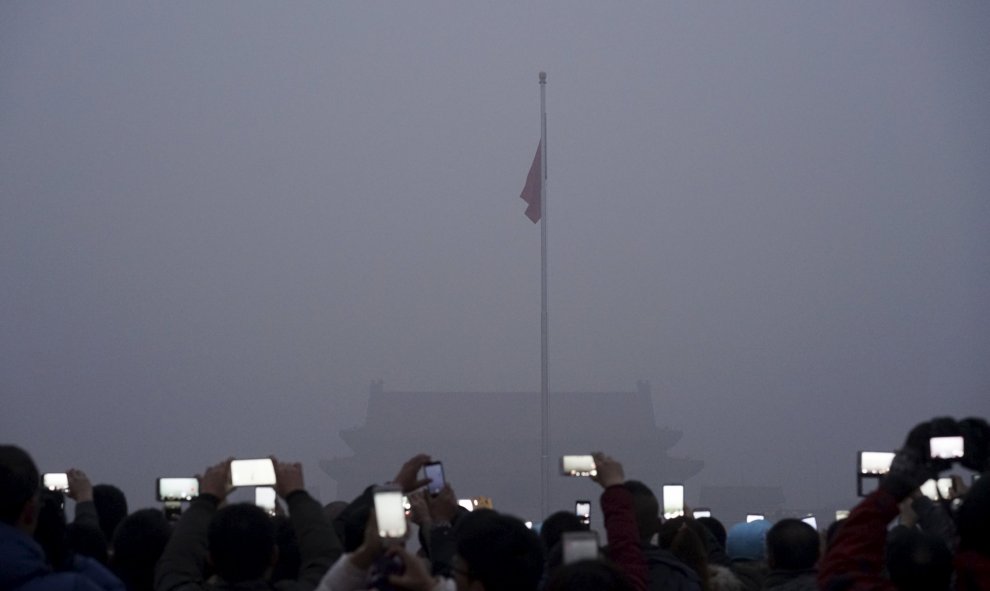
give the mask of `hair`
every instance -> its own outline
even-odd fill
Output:
[[[539,535],[545,551],[548,551],[561,541],[563,533],[567,532],[588,531],[589,527],[582,522],[580,517],[571,512],[563,511],[559,511],[546,518],[543,523]]]
[[[0,521],[9,525],[15,525],[19,519],[24,507],[39,492],[39,473],[31,457],[22,449],[13,445],[0,445]]]
[[[111,568],[124,584],[128,591],[152,591],[154,587],[154,569],[171,535],[171,526],[161,510],[149,508],[137,511],[125,518],[118,526],[112,541],[113,553]]]
[[[623,571],[611,563],[599,560],[583,560],[562,567],[550,578],[544,591],[633,591],[635,588],[630,582]]]
[[[214,516],[208,528],[208,545],[211,558],[217,573],[225,582],[232,583],[261,579],[271,563],[272,554],[276,544],[275,525],[263,509],[249,503],[237,503],[220,509]]]
[[[461,519],[455,527],[457,553],[468,566],[470,577],[481,582],[487,591],[533,591],[537,589],[543,570],[544,551],[540,539],[517,518],[497,513],[492,510],[480,509],[472,512]]]
[[[114,485],[106,484],[93,485],[93,501],[98,515],[99,527],[107,541],[112,540],[115,528],[128,515],[128,507],[126,498],[123,492]]]
[[[704,517],[694,520],[699,524],[706,528],[714,537],[724,551],[726,541],[727,534],[724,525],[717,519],[713,517]]]
[[[894,529],[888,537],[886,551],[886,561],[891,582],[901,591],[945,591],[949,589],[952,573],[952,555],[945,543],[934,535],[913,528],[899,527]]]
[[[766,539],[768,564],[772,569],[792,571],[812,569],[817,562],[820,552],[820,538],[818,533],[812,526],[797,519],[787,518],[777,522],[767,532]]]
[[[659,529],[659,504],[657,498],[651,489],[642,482],[634,480],[628,480],[622,485],[632,494],[634,514],[641,542],[648,542]]]
[[[700,580],[702,589],[709,589],[708,554],[703,541],[703,527],[692,520],[688,520],[683,517],[668,520],[661,525],[658,537],[660,547],[670,551],[673,555],[696,573]]]

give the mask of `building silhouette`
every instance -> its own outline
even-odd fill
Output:
[[[386,391],[382,381],[371,382],[366,424],[340,433],[354,455],[322,460],[321,467],[338,485],[338,498],[350,499],[368,485],[389,480],[404,461],[418,452],[427,453],[444,463],[446,476],[459,497],[482,496],[492,497],[496,509],[540,521],[540,394],[535,392],[426,392]],[[584,479],[559,476],[560,455],[603,451],[623,462],[627,478],[640,480],[658,492],[662,483],[685,482],[703,468],[703,462],[669,455],[683,434],[674,428],[657,426],[650,382],[638,382],[636,390],[620,392],[551,392],[551,510],[572,510],[577,498],[592,499],[597,509],[598,486]]]

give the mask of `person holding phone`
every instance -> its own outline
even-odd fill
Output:
[[[630,581],[635,589],[644,591],[648,588],[649,576],[647,561],[641,546],[633,502],[632,495],[625,485],[625,474],[621,463],[602,452],[592,454],[595,461],[596,474],[590,478],[600,485],[603,490],[600,501],[608,548],[608,557],[625,571]]]
[[[219,508],[232,488],[230,482],[230,464],[232,460],[228,459],[206,469],[200,478],[200,492],[180,518],[156,568],[155,587],[157,591],[245,588],[256,589],[270,587],[267,578],[278,557],[274,523],[264,510],[252,504],[238,503]],[[341,545],[320,504],[309,495],[304,486],[302,468],[299,463],[284,463],[272,458],[275,474],[275,491],[289,506],[289,518],[298,538],[301,564],[296,581],[280,581],[279,589],[312,590],[341,553]],[[215,584],[206,580],[204,570],[208,554],[219,582]]]
[[[990,589],[990,490],[990,486],[980,487],[982,480],[968,492],[958,511],[956,523],[959,529],[959,545],[954,557],[948,546],[936,537],[911,528],[903,528],[903,536],[888,536],[887,525],[899,512],[899,504],[916,492],[923,483],[950,468],[955,461],[972,470],[985,473],[990,467],[990,427],[984,419],[969,418],[959,422],[943,417],[921,423],[910,431],[903,446],[896,454],[887,475],[876,490],[865,497],[842,523],[819,565],[818,584],[824,589],[840,585],[848,589],[864,589],[889,590],[911,588],[931,590],[948,589],[954,575],[959,589]],[[960,437],[964,439],[964,456],[947,458],[932,453],[932,438]]]

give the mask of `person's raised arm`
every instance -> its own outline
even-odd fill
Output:
[[[67,473],[69,489],[68,496],[76,502],[74,524],[100,529],[98,513],[93,498],[93,487],[87,475],[81,470],[72,467]]]
[[[296,583],[293,588],[301,591],[313,589],[332,565],[342,554],[342,546],[330,522],[326,517],[320,504],[308,494],[305,489],[301,463],[283,463],[272,457],[276,475],[276,491],[289,507],[289,518],[298,540],[300,555],[300,569]]]
[[[155,591],[197,590],[206,588],[204,577],[208,551],[207,531],[209,523],[221,502],[225,499],[230,489],[230,458],[206,469],[202,476],[198,476],[200,487],[200,495],[193,500],[178,522],[170,538],[156,567],[155,578]]]
[[[591,478],[604,488],[600,501],[606,530],[609,558],[624,570],[636,590],[643,591],[647,589],[649,576],[647,562],[640,543],[639,533],[635,517],[632,495],[623,485],[626,481],[622,464],[602,452],[594,453],[596,475]]]
[[[928,459],[928,438],[938,433],[943,419],[917,425],[910,433],[904,446],[897,452],[887,476],[882,480],[878,489],[862,500],[842,523],[831,546],[819,564],[819,585],[824,589],[840,588],[847,589],[872,589],[881,590],[894,589],[892,583],[882,575],[888,525],[899,512],[899,504],[930,478],[937,475],[938,467]]]

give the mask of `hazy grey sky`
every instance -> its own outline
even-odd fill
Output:
[[[912,424],[936,414],[990,416],[990,4],[983,2],[705,2],[560,2],[332,2],[275,4],[255,2],[4,2],[0,12],[0,438],[26,446],[45,471],[81,466],[97,481],[120,482],[136,506],[149,505],[155,475],[192,473],[223,457],[273,453],[305,461],[308,479],[328,501],[334,489],[315,461],[350,452],[336,434],[363,422],[370,379],[396,390],[537,390],[539,386],[539,229],[524,218],[520,192],[539,137],[538,70],[548,71],[552,387],[556,390],[632,390],[639,378],[653,382],[658,422],[686,431],[674,453],[705,460],[708,467],[687,486],[689,502],[702,484],[781,483],[790,502],[851,497],[854,450],[895,447]]]

